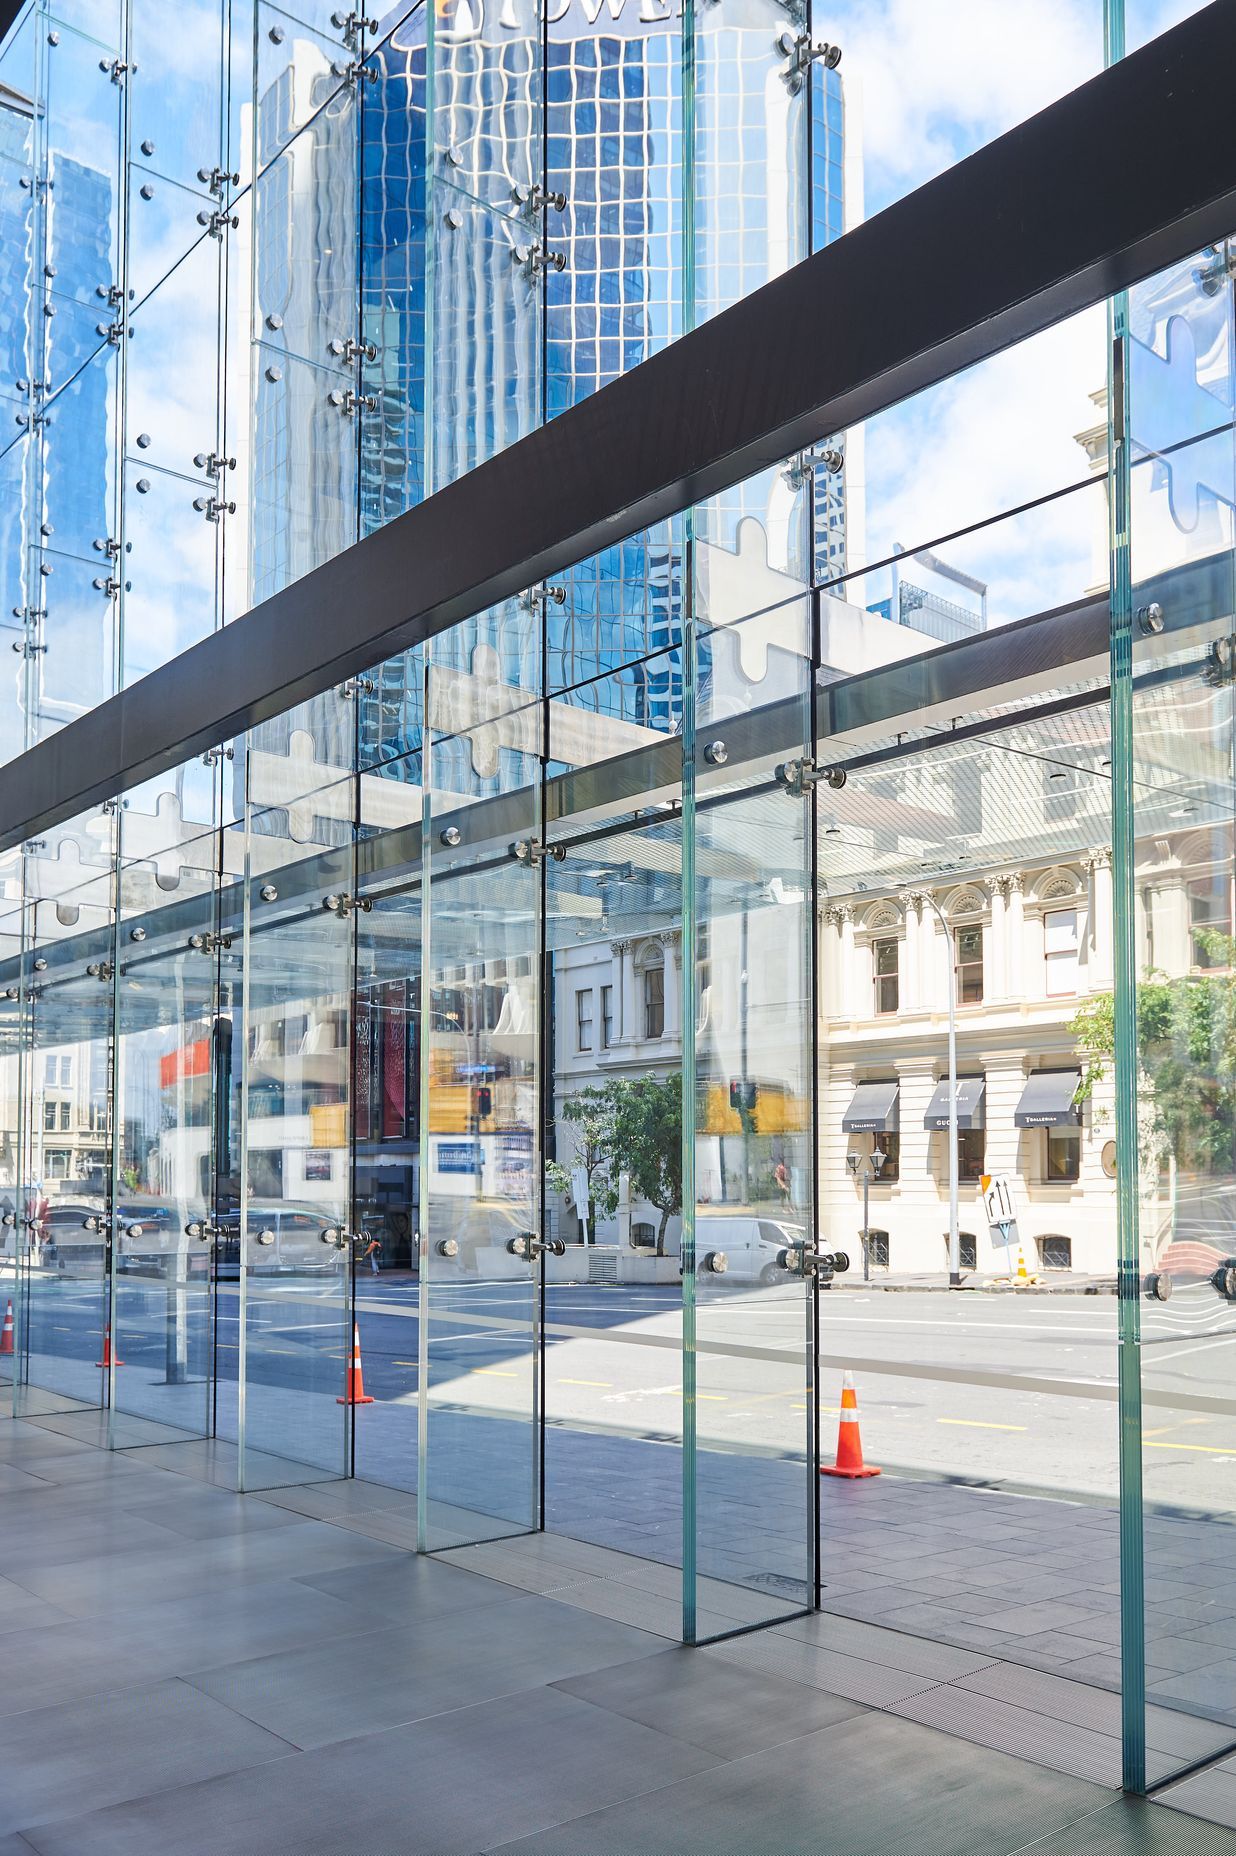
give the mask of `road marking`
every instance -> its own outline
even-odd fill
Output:
[[[1232,1446],[1222,1447],[1163,1442],[1143,1438],[1145,1448],[1158,1448],[1168,1450],[1181,1450],[1193,1452],[1213,1454],[1229,1457],[1233,1454]]]
[[[518,1374],[498,1369],[486,1368],[477,1368],[472,1370],[476,1375],[491,1376],[498,1376],[512,1379],[516,1379],[520,1377]]]
[[[1028,1426],[946,1418],[937,1418],[936,1422],[940,1424],[973,1428],[985,1428],[1003,1431],[1024,1432],[1028,1430]]]
[[[695,1395],[697,1400],[706,1400],[714,1402],[729,1402],[728,1395],[719,1395],[697,1392]]]
[[[1229,1344],[1236,1336],[1229,1331],[1216,1339],[1201,1341],[1194,1341],[1167,1354],[1154,1353],[1149,1355],[1146,1361],[1146,1366],[1151,1372],[1170,1361],[1200,1353],[1218,1346]]]
[[[602,1382],[562,1377],[557,1383],[564,1385],[608,1389],[614,1382]]]

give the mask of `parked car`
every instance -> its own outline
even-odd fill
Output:
[[[728,1282],[769,1285],[792,1280],[790,1273],[777,1261],[787,1249],[807,1243],[807,1229],[802,1225],[748,1213],[700,1212],[696,1219],[696,1266],[702,1271],[711,1255],[718,1254],[726,1259],[720,1274]]]

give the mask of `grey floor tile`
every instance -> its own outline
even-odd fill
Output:
[[[70,1614],[36,1597],[23,1587],[6,1578],[0,1578],[0,1634],[20,1632],[39,1626],[48,1626],[65,1621]],[[3,1660],[0,1656],[0,1668]]]
[[[236,1533],[261,1531],[296,1524],[295,1516],[249,1496],[229,1493],[223,1490],[203,1486],[163,1492],[159,1499],[128,1506],[127,1511],[134,1519],[146,1522],[189,1539],[200,1540],[225,1537]]]
[[[1168,1671],[1181,1672],[1204,1667],[1208,1664],[1233,1660],[1233,1651],[1231,1646],[1215,1641],[1211,1632],[1206,1632],[1204,1636],[1168,1636],[1154,1639],[1153,1664]]]
[[[1236,1713],[1236,1659],[1213,1663],[1160,1680],[1156,1685],[1156,1696],[1166,1702],[1179,1701],[1196,1707],[1219,1710],[1230,1716]]]
[[[217,1667],[188,1678],[205,1692],[300,1747],[316,1746],[485,1701],[632,1658],[656,1654],[664,1647],[656,1636],[525,1593],[506,1604],[430,1618],[410,1628],[386,1628],[279,1655]]]
[[[799,1637],[811,1644],[940,1681],[949,1681],[985,1666],[990,1659],[978,1652],[958,1648],[880,1626],[824,1614],[816,1614],[775,1626],[776,1633]]]
[[[1236,1833],[1213,1825],[1191,1825],[1187,1819],[1155,1802],[1122,1797],[1033,1843],[1024,1846],[1015,1856],[1118,1856],[1236,1856]]]
[[[1210,1768],[1160,1792],[1157,1798],[1162,1805],[1236,1829],[1236,1775],[1218,1768]]]
[[[392,1561],[373,1563],[360,1568],[348,1567],[296,1578],[296,1582],[343,1601],[350,1607],[361,1629],[361,1618],[397,1625],[456,1610],[477,1608],[509,1602],[519,1594],[516,1588],[435,1559],[408,1553]]]
[[[807,1734],[861,1711],[857,1703],[812,1688],[679,1647],[664,1653],[562,1681],[555,1685],[596,1706],[706,1749],[719,1758],[733,1759]]]
[[[284,1756],[289,1749],[277,1737],[235,1715],[184,1683],[173,1680],[111,1694],[104,1703],[93,1697],[0,1719],[0,1832],[29,1829],[36,1824]]]
[[[954,1685],[937,1687],[895,1705],[895,1713],[988,1749],[998,1749],[1058,1772],[1064,1772],[1111,1788],[1119,1785],[1121,1777],[1121,1740],[1115,1735],[1055,1720],[1028,1708],[1018,1706]]]
[[[873,1708],[884,1708],[935,1686],[935,1679],[817,1646],[770,1631],[746,1634],[700,1651],[700,1655],[732,1662],[743,1668],[758,1671],[823,1690]]]
[[[513,1835],[539,1837],[547,1828],[641,1791],[661,1788],[715,1766],[707,1752],[544,1687],[505,1701],[482,1705],[281,1761],[258,1770],[40,1828],[30,1839],[39,1856],[361,1856],[469,1856]]]
[[[528,1838],[484,1847],[488,1850],[542,1856],[734,1856],[771,1852],[832,1852],[836,1856],[888,1856],[888,1852],[913,1852],[913,1856],[995,1856],[1048,1833],[1105,1803],[1109,1794],[1077,1780],[1040,1772],[1002,1754],[981,1752],[889,1715],[865,1715],[795,1742],[739,1761]]]

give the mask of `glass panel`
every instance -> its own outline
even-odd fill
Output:
[[[442,184],[435,190],[434,304],[435,326],[442,331],[434,354],[434,488],[451,482],[532,430],[540,421],[541,254],[526,225],[480,205],[467,194]]]
[[[432,742],[427,818],[430,840],[422,881],[431,881],[424,995],[427,1117],[420,1145],[427,1236],[421,1255],[422,1346],[428,1380],[420,1482],[423,1542],[430,1549],[528,1531],[538,1519],[538,1259],[528,1255],[530,1241],[542,1236],[539,1155],[540,874],[532,858],[514,855],[511,845],[539,838],[538,706]],[[438,670],[431,664],[430,703]]]
[[[134,69],[130,85],[129,135],[132,158],[144,167],[201,192],[214,176],[221,162],[223,32],[228,9],[218,0],[190,0],[177,7],[174,26],[160,0],[130,0],[130,39]]]
[[[418,7],[368,59],[375,77],[364,85],[362,98],[361,335],[377,352],[363,369],[364,392],[376,402],[374,408],[362,407],[361,520],[365,534],[422,499],[425,492],[427,302],[426,298],[425,65],[426,8]]]
[[[564,1256],[548,1258],[545,1298],[545,1525],[552,1530],[678,1569],[682,1561],[681,1460],[681,1069],[682,1059],[680,658],[677,651],[550,699],[547,836],[560,854],[546,864],[547,1077],[553,1079],[545,1120],[546,1230],[565,1244]],[[649,1624],[679,1634],[680,1581],[630,1562],[633,1580],[645,1587]],[[668,702],[660,713],[633,697],[646,688],[664,691]]]
[[[13,1411],[13,1394],[24,1353],[24,1337],[16,1331],[22,1308],[18,1265],[26,1233],[18,1218],[25,1216],[24,1172],[23,1168],[27,1031],[22,969],[26,919],[21,895],[21,854],[13,851],[0,862],[0,1101],[0,1267],[0,1334],[7,1323],[12,1353],[5,1353],[0,1340],[0,1386],[9,1388],[0,1405],[5,1413]]]
[[[115,652],[115,605],[107,584],[115,564],[98,554],[93,562],[36,551],[32,584],[37,584],[43,604],[42,648],[32,661],[32,691],[37,739],[44,739],[112,694]]]
[[[216,625],[216,560],[219,531],[215,487],[131,461],[125,466],[124,573],[121,607],[123,647],[123,683],[127,686],[210,633]]]
[[[132,834],[127,813],[122,818],[115,1092],[122,1111],[118,1130],[117,1251],[114,1334],[118,1352],[115,1409],[168,1426],[166,1436],[206,1436],[211,1428],[214,1341],[211,1230],[217,1221],[216,1189],[231,1167],[232,1019],[221,1008],[221,970],[239,973],[239,949],[218,926],[218,834],[167,843],[139,861],[123,856],[151,837],[147,821],[135,814]]]
[[[218,1268],[241,1272],[242,1484],[248,1488],[348,1474],[355,1385],[351,1364],[351,1041],[354,938],[353,812],[355,787],[351,779],[314,791],[292,780],[276,808],[249,807],[245,963],[243,1188],[236,1264],[228,1266],[226,1246]]]
[[[191,190],[135,164],[129,168],[129,212],[127,250],[129,301],[141,302],[198,242],[210,236],[215,213],[222,212],[217,201],[198,188]],[[216,226],[213,242],[220,243]]]
[[[541,180],[542,28],[531,0],[509,0],[501,9],[460,6],[435,13],[433,37],[433,85],[435,174],[497,211],[511,213]]]
[[[42,430],[42,533],[54,552],[94,561],[96,568],[107,567],[106,541],[118,534],[116,506],[117,352],[106,345],[59,392],[47,408]],[[59,372],[59,358],[54,340],[49,357]],[[59,316],[53,326],[58,340],[63,321]]]
[[[111,1152],[110,1083],[114,942],[111,874],[80,882],[82,848],[94,859],[110,842],[109,820],[102,818],[90,847],[63,837],[58,859],[27,860],[28,890],[36,898],[31,912],[30,1089],[21,1213],[26,1220],[22,1282],[23,1388],[21,1410],[45,1409],[40,1393],[53,1393],[80,1406],[101,1407],[108,1397],[107,1337],[111,1227]]]
[[[319,31],[263,0],[258,0],[256,11],[256,75],[251,129],[246,137],[242,105],[241,170],[243,183],[269,164],[341,88],[352,54],[324,16]]]
[[[549,246],[567,254],[566,268],[546,274],[546,401],[550,417],[667,344],[680,331],[681,25],[674,8],[632,4],[597,16],[575,3],[551,9],[547,29],[546,192],[565,197],[565,208],[544,215]]]
[[[693,103],[695,126],[695,320],[697,324],[777,275],[808,253],[806,172],[808,92],[804,73],[783,45],[794,47],[807,32],[805,6],[770,0],[721,0],[697,9],[694,36]]]
[[[1226,1596],[1236,1555],[1227,1448],[1231,1401],[1227,1377],[1236,1255],[1236,1108],[1228,1050],[1236,953],[1233,889],[1236,873],[1232,770],[1236,739],[1232,673],[1234,461],[1231,413],[1236,396],[1230,245],[1223,243],[1137,288],[1129,294],[1127,346],[1132,648],[1132,835],[1136,994],[1127,1007],[1136,1038],[1138,1148],[1129,1162],[1138,1218],[1146,1692],[1146,1778],[1151,1783],[1236,1739],[1236,1684],[1224,1640],[1231,1627]],[[1093,1027],[1094,1066],[1107,1078],[1112,1042],[1100,1023]],[[1167,1708],[1194,1718],[1165,1731]]]
[[[126,366],[126,452],[143,468],[153,466],[187,475],[200,470],[198,456],[207,464],[218,451],[220,354],[219,343],[221,247],[214,239],[202,238],[158,287],[136,308],[130,319]]]
[[[25,438],[0,455],[0,666],[0,759],[12,759],[26,746],[26,724],[29,702],[28,683],[31,661],[25,647],[38,640],[37,622],[29,624],[28,609],[34,603],[29,594],[31,557],[25,544],[29,515],[31,445]]]
[[[358,112],[355,92],[349,87],[333,98],[255,182],[252,195],[255,283],[253,334],[272,350],[282,350],[352,378],[356,368],[351,345],[358,337]]]
[[[420,852],[422,807],[419,755],[388,768],[386,777],[360,775],[361,842],[358,847],[358,890],[372,905],[358,917],[355,1037],[355,1193],[358,1224],[371,1235],[357,1259],[356,1311],[368,1391],[378,1402],[355,1428],[355,1474],[366,1479],[413,1490],[417,1483],[418,1316],[421,1220],[419,1147],[421,1119],[421,916]]]
[[[811,804],[802,787],[770,777],[810,743],[810,609],[803,599],[702,638],[698,646],[701,702],[697,730],[702,751],[696,801],[685,828],[694,832],[695,909],[694,1269],[695,1407],[695,1631],[702,1638],[809,1606],[814,1597],[814,1466],[810,1361],[814,1228],[812,1180]],[[759,1529],[734,1528],[736,1502],[759,1510]],[[709,593],[715,605],[722,571],[713,558]]]
[[[47,258],[54,268],[54,287],[59,295],[90,300],[97,307],[97,292],[119,283],[119,171],[122,83],[113,80],[114,52],[66,27],[46,33],[46,170],[49,183],[47,215]]]
[[[357,446],[356,405],[349,386],[336,371],[315,367],[265,346],[254,349],[255,391],[249,541],[249,604],[256,604],[352,544],[357,533]],[[237,500],[245,494],[244,452],[229,440],[231,454],[240,458],[235,479]]]

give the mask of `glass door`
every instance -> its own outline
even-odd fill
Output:
[[[226,1184],[229,1141],[223,1108],[229,1100],[231,1021],[220,1009],[220,963],[239,960],[238,935],[220,929],[217,872],[219,834],[213,832],[177,848],[178,871],[174,896],[161,889],[153,862],[122,862],[119,881],[116,1070],[118,1165],[116,1200],[117,1242],[114,1337],[117,1354],[115,1409],[118,1416],[150,1419],[164,1429],[143,1442],[205,1437],[212,1429],[215,1340],[213,1278],[226,1262],[226,1239],[216,1235],[227,1214],[216,1198],[221,1179]],[[132,1427],[120,1427],[117,1441],[131,1441]]]
[[[352,1258],[362,1239],[351,1214],[351,1041],[356,909],[353,846],[354,782],[350,777],[271,810],[249,809],[244,946],[246,1012],[242,1048],[244,1125],[237,1151],[236,1255],[221,1253],[220,1276],[235,1276],[239,1302],[241,1485],[250,1488],[345,1476],[350,1469],[352,1421],[364,1389],[353,1355]]]
[[[540,1186],[540,981],[543,842],[540,818],[540,704],[534,702],[471,731],[431,738],[423,870],[426,886],[423,1011],[425,1068],[420,1166],[424,1212],[420,1282],[421,1348],[420,1535],[423,1548],[442,1548],[529,1531],[538,1525],[540,1502],[540,1287],[544,1230]],[[458,675],[435,668],[429,674],[430,718],[443,709]]]
[[[112,1230],[112,1153],[113,878],[110,872],[32,904],[29,1004],[31,1097],[18,1206],[21,1359],[19,1409],[23,1414],[107,1405],[111,1362],[110,1270]]]

